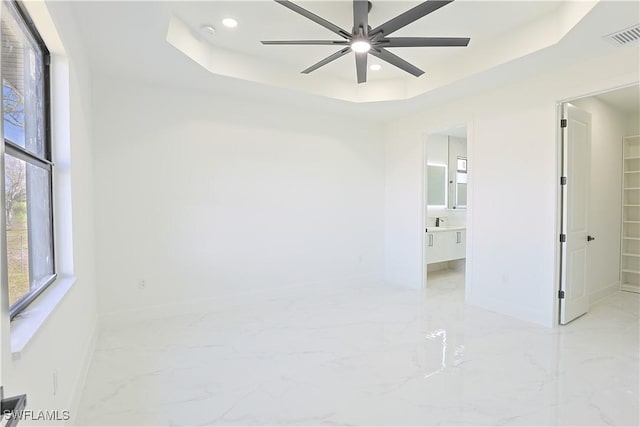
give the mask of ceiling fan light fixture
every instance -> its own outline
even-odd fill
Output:
[[[368,52],[371,48],[371,44],[367,41],[363,40],[356,40],[351,44],[351,48],[354,52],[359,53],[364,53]]]

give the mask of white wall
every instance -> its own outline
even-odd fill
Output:
[[[587,290],[592,303],[619,288],[620,267],[621,219],[622,151],[622,140],[625,135],[628,119],[627,115],[618,111],[595,97],[589,97],[571,102],[576,106],[591,114],[591,170],[589,212],[589,232],[597,238],[591,242],[587,254],[588,271],[587,278]]]
[[[635,112],[627,115],[627,122],[625,128],[625,136],[633,136],[640,135],[640,118],[638,112]]]
[[[83,48],[67,3],[54,2],[47,5],[51,17],[66,51],[69,72],[68,87],[70,97],[68,101],[69,123],[53,121],[54,134],[65,134],[71,147],[65,161],[56,165],[56,177],[63,181],[69,179],[73,200],[59,198],[56,212],[67,211],[66,218],[57,217],[56,231],[66,229],[60,221],[71,224],[72,230],[66,230],[66,235],[55,237],[74,250],[58,257],[58,267],[62,273],[75,275],[76,281],[47,320],[18,356],[12,355],[8,337],[2,336],[3,365],[2,380],[7,395],[28,393],[28,409],[36,411],[69,410],[73,412],[84,383],[84,378],[92,348],[96,323],[96,293],[93,242],[92,144],[90,114],[90,85],[88,68],[85,62]],[[52,70],[53,79],[59,79],[65,67],[62,63],[62,69]],[[57,390],[54,396],[53,373],[57,373]],[[45,41],[52,36],[41,28]],[[29,425],[29,421],[21,421],[19,425]],[[69,153],[72,161],[71,165],[67,162]],[[34,3],[31,7],[41,7]]]
[[[385,278],[389,281],[411,287],[420,287],[422,271],[422,220],[423,134],[461,123],[468,123],[468,138],[470,197],[467,217],[468,237],[467,302],[526,320],[552,326],[557,308],[555,293],[557,287],[556,242],[558,238],[556,203],[557,199],[557,129],[556,102],[637,81],[639,72],[638,51],[633,49],[620,49],[605,57],[595,59],[531,80],[503,86],[493,91],[434,108],[392,123],[386,128],[386,167]]]
[[[97,142],[95,149],[97,228],[99,292],[99,307],[102,313],[156,314],[187,310],[250,298],[274,296],[288,287],[304,289],[348,277],[381,279],[383,251],[384,158],[379,128],[337,116],[315,115],[302,105],[300,109],[258,104],[239,98],[230,99],[206,94],[181,92],[107,79],[96,82],[94,118]],[[139,280],[145,280],[145,289],[139,289]]]

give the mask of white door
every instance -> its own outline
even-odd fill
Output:
[[[589,220],[588,216],[590,181],[591,127],[591,117],[589,113],[581,110],[570,104],[564,104],[563,109],[562,149],[563,153],[562,167],[563,171],[562,176],[566,178],[566,182],[562,187],[562,226],[561,247],[560,312],[560,323],[565,324],[586,313],[588,309],[588,298],[586,286],[586,280],[588,272],[587,256],[588,244],[593,238],[589,234]]]

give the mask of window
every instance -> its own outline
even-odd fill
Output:
[[[457,157],[457,172],[460,173],[466,173],[467,171],[467,158],[465,157]]]
[[[467,157],[457,157],[456,187],[456,208],[467,208]]]
[[[3,99],[4,164],[4,203],[6,223],[6,243],[9,305],[12,318],[36,298],[55,278],[53,234],[52,169],[49,123],[49,52],[22,5],[14,1],[2,1],[1,28],[2,39],[1,68]]]

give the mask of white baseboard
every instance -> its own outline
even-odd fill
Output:
[[[615,282],[606,287],[596,291],[589,295],[589,307],[592,307],[603,299],[621,289],[620,282]]]

